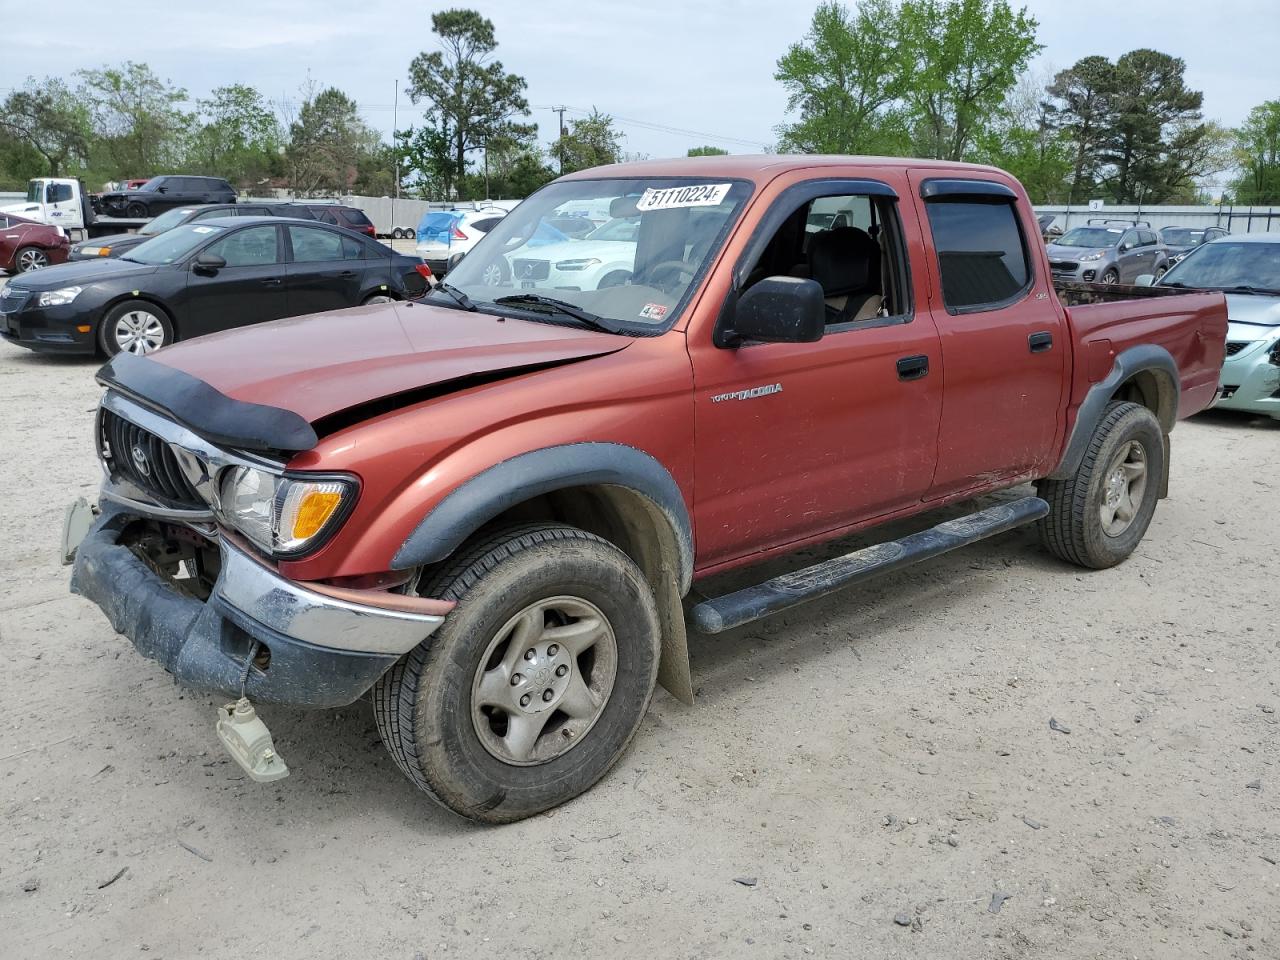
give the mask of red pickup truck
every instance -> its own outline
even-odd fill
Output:
[[[425,300],[356,308],[213,335],[148,356],[119,355],[103,369],[96,442],[105,472],[97,518],[71,511],[72,588],[100,605],[115,628],[187,686],[242,697],[219,721],[253,720],[237,741],[240,763],[260,780],[283,772],[250,702],[333,708],[370,694],[380,735],[396,763],[415,784],[464,817],[500,823],[542,811],[587,790],[618,758],[638,728],[657,681],[691,703],[685,625],[713,633],[1022,524],[1037,523],[1045,548],[1069,563],[1100,569],[1124,560],[1140,541],[1168,484],[1170,431],[1214,400],[1228,319],[1221,293],[1064,308],[1055,294],[1035,217],[1020,184],[997,168],[926,161],[766,156],[647,162],[583,171],[549,184],[506,216]],[[1033,480],[1037,492],[723,596],[701,597],[691,587],[704,577]],[[548,242],[545,222],[582,209],[608,211],[610,221],[581,240]]]

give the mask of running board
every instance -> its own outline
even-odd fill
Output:
[[[1037,497],[1026,497],[944,522],[922,532],[855,551],[720,597],[699,602],[692,610],[695,625],[702,633],[718,633],[776,613],[851,585],[920,561],[926,560],[1037,520],[1047,515],[1050,509],[1046,501]]]

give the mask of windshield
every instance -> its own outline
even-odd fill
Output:
[[[686,178],[635,178],[554,182],[516,207],[446,276],[447,285],[462,292],[483,311],[500,298],[527,297],[556,298],[624,329],[664,328],[675,320],[688,294],[722,243],[751,190],[747,183]],[[550,227],[549,222],[592,207],[607,210],[610,220],[586,237],[576,240]],[[529,315],[539,317],[555,312],[543,306]],[[521,304],[504,300],[499,309],[519,309]]]
[[[1243,287],[1250,288],[1257,292],[1280,295],[1280,242],[1247,242],[1218,240],[1199,247],[1169,271],[1160,282],[1160,286],[1178,286],[1202,289],[1217,289],[1232,290]]]
[[[214,234],[222,232],[224,228],[202,224],[189,224],[175,228],[141,244],[129,252],[123,259],[153,265],[160,265],[173,263],[183,259],[197,247],[209,240]]]
[[[1069,231],[1063,236],[1054,241],[1057,246],[1091,248],[1102,248],[1114,246],[1119,240],[1123,232],[1121,228],[1093,227],[1078,227]]]
[[[1179,247],[1191,247],[1201,245],[1205,240],[1205,231],[1186,228],[1166,228],[1161,231],[1161,239],[1167,245]]]
[[[30,203],[39,203],[44,200],[43,189],[44,181],[38,180],[30,180],[26,197],[26,201]]]
[[[181,224],[185,218],[193,212],[194,208],[175,208],[160,215],[149,222],[138,232],[143,235],[154,236],[165,232]]]

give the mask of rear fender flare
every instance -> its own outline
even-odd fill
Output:
[[[1127,348],[1118,355],[1108,376],[1091,386],[1079,407],[1073,428],[1061,460],[1048,479],[1060,480],[1070,477],[1079,467],[1095,429],[1105,414],[1106,408],[1122,385],[1141,373],[1148,372],[1152,374],[1158,387],[1155,414],[1166,437],[1176,423],[1180,389],[1180,379],[1176,363],[1170,353],[1163,347],[1151,343]]]

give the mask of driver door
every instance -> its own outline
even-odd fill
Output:
[[[226,266],[212,272],[196,270],[193,257],[188,267],[185,307],[178,318],[183,338],[281,318],[287,315],[283,243],[278,224],[262,224],[239,228],[229,228],[224,236],[204,248],[197,254],[210,254],[226,259]]]

